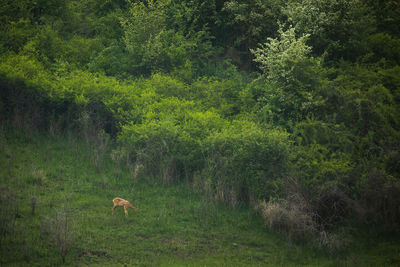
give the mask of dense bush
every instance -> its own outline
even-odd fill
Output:
[[[217,193],[219,198],[231,204],[243,202],[247,202],[251,199],[268,199],[279,195],[281,188],[280,180],[289,173],[289,165],[290,143],[288,138],[288,134],[282,131],[271,129],[263,129],[251,122],[241,121],[235,121],[219,132],[215,132],[205,140],[205,152],[207,165],[203,171],[206,178],[210,180],[210,185]]]

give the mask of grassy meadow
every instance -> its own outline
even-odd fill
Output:
[[[356,266],[394,266],[399,263],[400,246],[395,242],[369,243],[367,239],[343,251],[334,254],[313,248],[305,244],[291,241],[286,237],[280,236],[264,227],[262,218],[248,207],[230,208],[194,191],[192,187],[185,183],[163,184],[155,179],[139,175],[133,180],[127,170],[116,170],[109,156],[105,156],[99,169],[93,166],[94,151],[83,140],[74,137],[46,136],[2,133],[0,143],[1,232],[0,266],[54,266],[58,265],[131,266]],[[127,199],[139,208],[139,213],[129,208],[129,214],[126,218],[120,206],[111,215],[112,199],[117,196]]]

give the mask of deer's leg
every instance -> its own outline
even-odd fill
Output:
[[[112,208],[112,215],[114,211],[114,210],[116,207],[116,206],[115,204]]]
[[[126,217],[128,214],[127,207],[125,206],[124,205],[124,210]]]

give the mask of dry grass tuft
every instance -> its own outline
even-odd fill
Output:
[[[287,200],[264,202],[264,201],[259,204],[259,208],[267,226],[271,228],[287,234],[290,238],[299,239],[305,238],[309,236],[315,236],[318,231],[319,226],[316,220],[316,214],[312,212],[309,204],[303,199],[298,196],[291,200],[287,201]]]

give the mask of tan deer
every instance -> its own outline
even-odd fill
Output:
[[[121,206],[124,207],[124,211],[126,216],[128,215],[128,213],[127,209],[130,208],[134,209],[137,213],[138,212],[138,208],[133,205],[128,201],[118,197],[117,197],[113,199],[114,206],[112,208],[112,215],[114,211],[114,210],[117,206]]]

